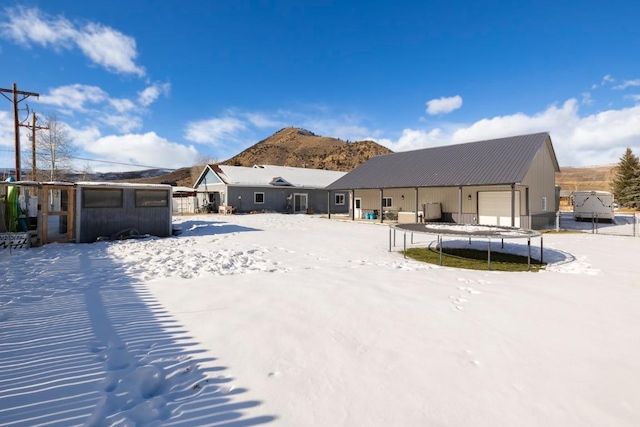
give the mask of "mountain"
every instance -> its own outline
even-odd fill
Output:
[[[243,166],[251,167],[257,164],[262,164],[342,171],[349,171],[373,157],[379,155],[393,153],[389,149],[372,141],[365,141],[347,142],[336,138],[319,136],[307,130],[293,127],[287,127],[278,131],[271,136],[259,142],[226,161],[221,163],[226,165]]]
[[[611,164],[607,165],[578,167],[561,167],[561,172],[556,173],[556,185],[560,186],[562,191],[577,191],[590,190],[611,191],[611,185],[614,177],[617,164]]]

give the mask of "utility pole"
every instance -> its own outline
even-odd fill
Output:
[[[15,146],[15,165],[16,181],[21,181],[20,154],[20,141],[19,126],[20,126],[18,114],[18,104],[30,96],[34,96],[39,98],[39,94],[34,92],[18,91],[16,83],[13,83],[12,89],[0,88],[0,93],[13,104],[14,120]],[[12,93],[12,98],[10,98],[4,93]],[[23,96],[18,100],[18,95]]]
[[[24,124],[19,125],[32,129],[32,172],[31,177],[32,181],[37,181],[36,170],[36,129],[42,130],[46,130],[50,129],[49,126],[36,126],[37,118],[36,114],[37,113],[33,112],[32,119],[32,125]]]

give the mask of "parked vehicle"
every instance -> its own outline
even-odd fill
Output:
[[[573,205],[574,219],[577,221],[588,219],[589,220],[604,220],[613,222],[614,218],[614,197],[612,193],[604,191],[577,191],[573,193]]]

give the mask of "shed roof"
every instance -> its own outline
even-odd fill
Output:
[[[336,180],[346,175],[347,172],[291,167],[268,165],[256,165],[253,167],[248,167],[221,165],[208,165],[226,184],[231,185],[258,186],[273,186],[289,184],[294,187],[317,188],[324,188]],[[281,178],[280,182],[277,178]]]
[[[374,157],[327,187],[331,190],[418,187],[441,187],[467,185],[493,185],[518,183],[522,182],[536,155],[544,145],[548,144],[554,167],[559,172],[559,168],[549,134],[545,132],[516,136],[388,154]]]

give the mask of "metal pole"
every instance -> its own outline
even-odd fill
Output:
[[[37,113],[33,112],[32,133],[32,172],[31,177],[32,175],[32,181],[36,181],[36,123],[37,119],[36,114]]]
[[[442,236],[440,235],[438,235],[439,249],[439,258],[440,266],[444,265],[443,264],[442,243]]]
[[[488,270],[491,270],[491,241],[489,237],[488,242]]]
[[[529,236],[527,240],[528,252],[528,266],[527,271],[530,271],[531,267],[531,260],[530,262],[531,256],[531,240]]]
[[[20,152],[20,136],[19,127],[18,104],[18,97],[17,84],[13,82],[12,90],[13,88],[13,103],[14,121],[15,143],[15,167],[16,181],[21,181],[21,175]]]
[[[543,238],[541,234],[540,239],[541,239],[540,242],[541,248],[540,253],[541,251],[540,258],[540,264],[542,264],[544,263],[543,258]]]
[[[393,245],[395,248],[396,244],[396,230],[394,227],[393,234]]]
[[[557,211],[556,214],[556,231],[558,232],[560,228],[560,211]]]
[[[389,252],[391,252],[392,248],[391,250],[392,234],[392,230],[390,226],[389,231]]]
[[[406,242],[406,231],[404,234],[404,256],[405,260],[407,258],[406,253],[407,249]]]
[[[414,234],[412,231],[411,236],[411,244],[415,243],[414,242]]]

